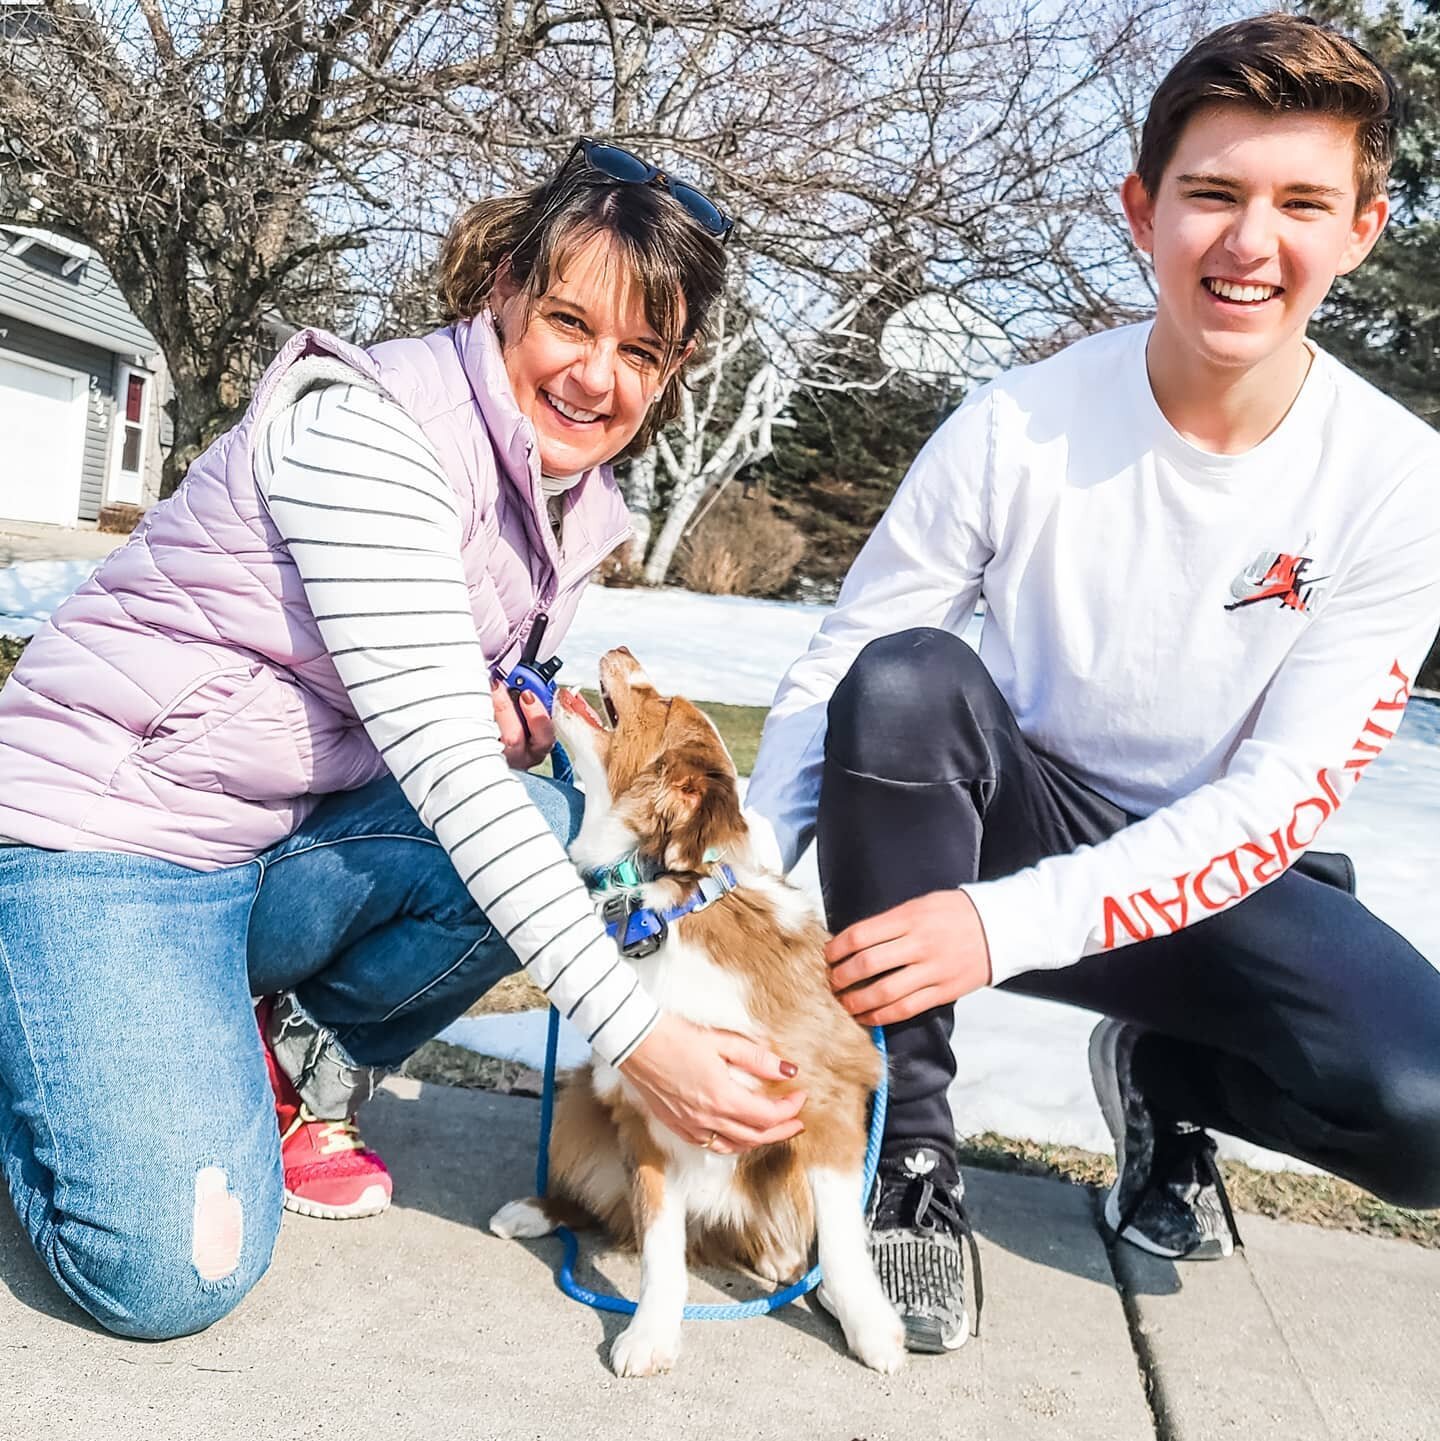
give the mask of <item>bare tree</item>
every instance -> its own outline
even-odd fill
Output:
[[[646,541],[644,578],[660,581],[695,514],[744,467],[764,458],[796,388],[883,384],[878,321],[927,290],[951,291],[1023,351],[1062,330],[1091,329],[1131,314],[1135,284],[1100,196],[1115,178],[1109,157],[1128,135],[1114,80],[1195,8],[1181,0],[1082,0],[1062,8],[1009,0],[879,0],[847,8],[826,0],[165,0],[39,0],[0,11],[0,214],[47,225],[93,246],[164,351],[176,386],[169,484],[242,405],[272,319],[328,323],[362,338],[416,317],[401,279],[423,267],[452,212],[467,198],[540,180],[560,163],[577,134],[604,134],[709,189],[736,214],[734,282],[715,347],[696,372],[680,419],[626,480]]]
[[[201,0],[43,0],[0,10],[0,216],[46,225],[95,248],[166,356],[173,384],[174,449],[167,460],[166,492],[206,441],[238,415],[274,321],[351,322],[366,293],[382,294],[439,224],[426,200],[453,207],[454,197],[434,189],[446,171],[429,156],[422,137],[433,131],[438,155],[459,137],[484,138],[489,107],[467,102],[539,48],[555,44],[556,21],[545,3],[493,6],[447,0]]]
[[[1136,281],[1112,196],[1126,165],[1132,114],[1116,103],[1122,78],[1169,52],[1168,34],[1196,8],[1175,0],[1084,0],[1066,7],[1035,7],[1016,0],[961,5],[945,0],[897,0],[843,9],[826,0],[716,0],[691,6],[636,1],[604,5],[589,53],[537,50],[524,83],[498,98],[514,112],[485,148],[489,173],[531,177],[554,165],[575,133],[602,132],[716,191],[739,217],[732,246],[735,282],[712,353],[695,369],[682,413],[651,455],[631,466],[625,486],[642,537],[640,573],[649,584],[664,580],[686,528],[738,473],[766,457],[798,387],[882,386],[887,374],[877,351],[884,318],[930,290],[955,294],[1020,356],[1070,335],[1135,317],[1147,297]]]

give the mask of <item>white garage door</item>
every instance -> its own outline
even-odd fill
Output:
[[[81,488],[88,380],[84,374],[0,352],[0,517],[67,525],[76,523]]]

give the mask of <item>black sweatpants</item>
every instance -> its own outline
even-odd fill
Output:
[[[1173,1118],[1220,1129],[1332,1171],[1399,1205],[1440,1206],[1440,972],[1355,898],[1348,860],[1311,853],[1282,876],[1229,908],[1175,933],[1083,959],[1065,968],[1017,975],[1004,988],[1065,1002],[1143,1025],[1150,1033],[1135,1048],[1136,1078],[1157,1108]],[[1108,836],[1133,820],[1027,744],[1007,704],[971,649],[950,633],[924,628],[878,639],[863,650],[831,700],[818,823],[819,866],[827,916],[832,931],[929,891],[1004,875]],[[920,1140],[953,1154],[953,1125],[945,1092],[956,1071],[951,1042],[954,1008],[946,1006],[887,1028],[892,1078],[885,1151],[893,1155]]]

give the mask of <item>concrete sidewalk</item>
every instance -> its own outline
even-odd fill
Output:
[[[33,560],[99,560],[129,540],[127,535],[101,532],[92,528],[56,526],[7,520],[0,524],[0,567]]]
[[[1440,1334],[1440,1255],[1405,1245],[1247,1219],[1247,1257],[1186,1271],[1123,1255],[1117,1273],[1096,1229],[1090,1193],[1057,1183],[976,1171],[968,1179],[988,1290],[981,1337],[951,1358],[916,1357],[898,1377],[880,1378],[849,1359],[834,1324],[805,1301],[766,1319],[689,1325],[679,1368],[669,1377],[619,1382],[604,1361],[623,1320],[571,1303],[553,1285],[556,1242],[503,1243],[483,1228],[499,1203],[530,1190],[538,1107],[529,1100],[394,1081],[367,1111],[367,1135],[393,1167],[398,1204],[379,1220],[336,1225],[288,1217],[272,1271],[234,1315],[201,1337],[143,1345],[104,1335],[59,1297],[7,1214],[0,1223],[0,1437],[5,1441],[335,1438],[596,1438],[782,1438],[786,1441],[970,1441],[1146,1441],[1152,1437],[1419,1438],[1440,1435],[1440,1402],[1432,1361]],[[589,1257],[590,1283],[634,1295],[637,1268],[630,1257]],[[745,1282],[715,1275],[696,1280],[692,1300],[735,1298]]]

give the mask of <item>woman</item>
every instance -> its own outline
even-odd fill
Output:
[[[723,280],[726,217],[706,198],[616,148],[580,141],[552,182],[522,196],[479,203],[459,220],[440,257],[447,330],[362,351],[315,331],[292,338],[260,381],[247,415],[193,464],[184,486],[53,615],[0,696],[0,918],[0,1163],[23,1226],[61,1289],[113,1332],[152,1339],[195,1332],[227,1313],[267,1268],[283,1205],[318,1216],[371,1215],[389,1203],[390,1179],[352,1119],[378,1079],[520,963],[606,1059],[620,1066],[664,1123],[694,1143],[736,1150],[796,1133],[802,1094],[774,1102],[736,1082],[732,1065],[769,1080],[795,1069],[752,1043],[659,1014],[605,933],[561,847],[578,826],[579,798],[566,788],[522,773],[550,748],[550,722],[533,700],[516,709],[499,681],[543,612],[553,650],[594,567],[626,534],[625,510],[605,462],[644,447],[668,417]]]

